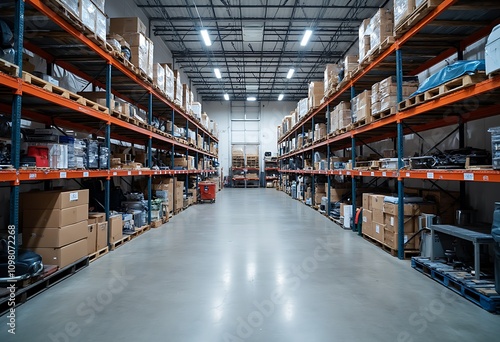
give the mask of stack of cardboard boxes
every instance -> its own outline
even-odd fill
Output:
[[[88,255],[88,246],[87,241],[88,231],[87,220],[88,212],[89,190],[77,190],[73,191],[51,191],[22,193],[20,202],[22,210],[23,246],[41,255],[45,265],[56,265],[61,268],[71,264]]]
[[[106,42],[106,34],[107,20],[105,13],[105,0],[80,0],[76,1],[79,5],[78,10],[78,14],[80,19],[86,28],[93,32],[97,38],[99,38],[102,42]],[[75,1],[65,1],[69,7],[74,8]]]
[[[325,97],[329,94],[327,93],[334,91],[339,82],[339,74],[341,69],[338,64],[327,64],[325,68],[324,75],[324,79],[323,83],[324,87],[323,92]]]
[[[352,122],[355,123],[365,121],[363,122],[367,123],[371,122],[371,90],[366,90],[351,100],[352,118]]]
[[[319,107],[324,96],[324,82],[318,81],[314,81],[316,82],[312,82],[309,84],[308,95],[308,111],[315,108]]]
[[[110,18],[110,33],[120,34],[131,46],[131,60],[132,64],[147,74],[148,78],[154,79],[153,61],[154,51],[154,44],[146,35],[146,27],[138,17],[132,17],[128,18]]]
[[[399,217],[398,208],[398,204],[383,202],[386,195],[382,195],[363,193],[363,200],[362,230],[363,234],[394,250],[398,250],[398,221]],[[436,213],[436,207],[434,204],[424,203],[418,204],[404,204],[404,241],[407,242],[414,233],[418,231],[419,227],[418,218],[423,213]],[[419,249],[420,241],[418,236],[405,245],[405,249]]]
[[[371,114],[374,115],[392,108],[394,108],[394,114],[395,112],[395,107],[397,103],[397,83],[395,75],[387,78],[380,82],[376,83],[372,86],[371,95]],[[403,94],[402,93],[404,99],[408,97],[417,90],[418,86],[418,79],[415,79],[404,80],[402,88]]]
[[[334,107],[333,111],[331,111],[330,116],[330,132],[328,133],[333,133],[337,131],[345,128],[350,125],[352,121],[351,116],[351,107],[350,102],[341,101],[338,105]]]
[[[389,37],[393,35],[394,24],[393,15],[393,11],[388,9],[379,9],[371,19],[365,19],[359,29],[359,61],[362,61],[374,51],[378,49],[381,44]]]
[[[183,180],[178,180],[177,178],[173,178],[174,186],[174,203],[173,210],[175,211],[183,208],[184,206],[184,202],[183,204],[184,198],[184,194],[183,196],[184,188],[185,184]]]
[[[174,209],[174,197],[173,178],[155,178],[153,181],[152,189],[155,193],[158,191],[166,192],[166,196],[162,196],[162,197],[166,197],[167,211],[168,211],[167,215],[168,217],[168,213],[172,213]]]

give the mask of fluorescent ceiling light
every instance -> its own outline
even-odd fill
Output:
[[[207,30],[206,29],[202,29],[204,30],[201,30],[201,34],[203,38],[204,42],[206,46],[211,46],[212,44],[210,37]]]
[[[227,101],[229,101],[229,96],[226,92],[224,95],[224,99]]]
[[[221,73],[219,69],[218,68],[214,68],[214,72],[217,79],[221,79]]]
[[[292,68],[290,69],[289,70],[286,77],[287,79],[291,79],[293,75],[295,70]]]
[[[252,96],[248,97],[247,96],[247,101],[256,101],[256,97]]]
[[[306,46],[312,34],[312,30],[309,30],[309,29],[305,31],[304,35],[300,44],[302,46]]]
[[[278,102],[279,101],[283,100],[284,96],[284,94],[280,94],[278,98]]]

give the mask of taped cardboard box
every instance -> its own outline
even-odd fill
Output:
[[[84,189],[82,190],[60,191],[38,191],[21,193],[20,197],[20,201],[23,202],[24,208],[29,210],[36,209],[63,209],[83,205],[89,203],[89,189]]]
[[[372,226],[372,211],[365,209],[363,209],[362,214],[362,233],[366,235],[371,236],[373,235]]]
[[[23,245],[28,248],[45,247],[52,247],[56,248],[61,247],[85,238],[87,237],[88,227],[87,221],[86,220],[70,225],[57,228],[37,228],[23,229]]]
[[[87,227],[87,241],[88,253],[89,255],[94,253],[98,250],[96,249],[97,243],[97,225],[96,223],[94,224],[89,224]]]
[[[88,254],[88,249],[87,240],[86,238],[67,245],[60,248],[33,248],[32,251],[40,255],[41,255],[43,263],[46,265],[56,265],[61,268],[65,267],[87,256]]]
[[[101,223],[97,223],[97,242],[96,247],[97,251],[98,251],[107,247],[108,245],[108,222],[103,222]]]
[[[122,34],[127,33],[141,33],[146,35],[146,27],[141,20],[137,17],[129,17],[125,18],[110,18],[110,24],[109,31],[112,33]]]
[[[382,243],[384,243],[384,235],[385,225],[380,223],[372,222],[372,233],[371,237],[378,241]]]

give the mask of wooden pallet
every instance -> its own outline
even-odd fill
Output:
[[[360,63],[360,67],[363,68],[374,62],[374,60],[378,57],[386,50],[392,45],[395,43],[395,37],[393,36],[387,36],[381,43],[374,47],[370,50],[369,54],[366,55]]]
[[[374,114],[372,112],[372,117],[373,121],[376,121],[384,118],[390,116],[395,115],[397,111],[396,106],[391,106],[391,107],[379,112]]]
[[[75,102],[77,102],[82,105],[93,109],[98,111],[104,114],[109,114],[109,108],[105,106],[99,104],[90,100],[85,98],[85,97],[80,96],[80,98]]]
[[[440,4],[443,0],[428,0],[424,2],[417,8],[402,22],[396,26],[394,31],[396,38],[400,38],[402,35],[408,31],[426,16]]]
[[[158,228],[163,224],[163,220],[161,219],[157,219],[159,220],[155,220],[151,222],[151,228]]]
[[[487,78],[484,72],[482,72],[472,75],[465,75],[447,82],[439,86],[424,92],[424,97],[425,101],[432,100],[448,94],[455,91],[468,87],[483,81],[487,79]]]
[[[19,68],[18,66],[0,58],[0,71],[14,77],[16,77],[18,76]]]
[[[131,240],[133,238],[129,235],[127,235],[123,237],[123,238],[116,241],[112,243],[111,244],[111,250],[113,251],[119,247],[120,247]]]
[[[106,247],[96,252],[89,255],[89,262],[92,262],[105,255],[109,252],[109,247]]]
[[[370,123],[372,121],[370,120],[369,120],[365,118],[365,119],[360,120],[356,122],[355,122],[352,124],[354,128],[358,128],[366,125]]]
[[[58,95],[70,100],[79,102],[78,101],[82,99],[82,96],[71,92],[68,90],[55,85],[51,83],[26,72],[22,72],[22,77],[23,81],[27,83],[41,88],[47,91]]]
[[[46,0],[44,3],[51,9],[58,14],[64,19],[77,29],[82,30],[84,29],[84,26],[78,15],[77,15],[66,8],[64,4],[59,0]]]
[[[425,102],[425,98],[423,92],[422,94],[418,94],[399,103],[397,107],[399,112],[403,111],[416,106],[424,102]]]

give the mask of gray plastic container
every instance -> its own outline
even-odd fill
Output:
[[[492,156],[492,163],[493,169],[500,169],[500,127],[493,127],[487,130],[491,133],[492,152],[491,150]]]

